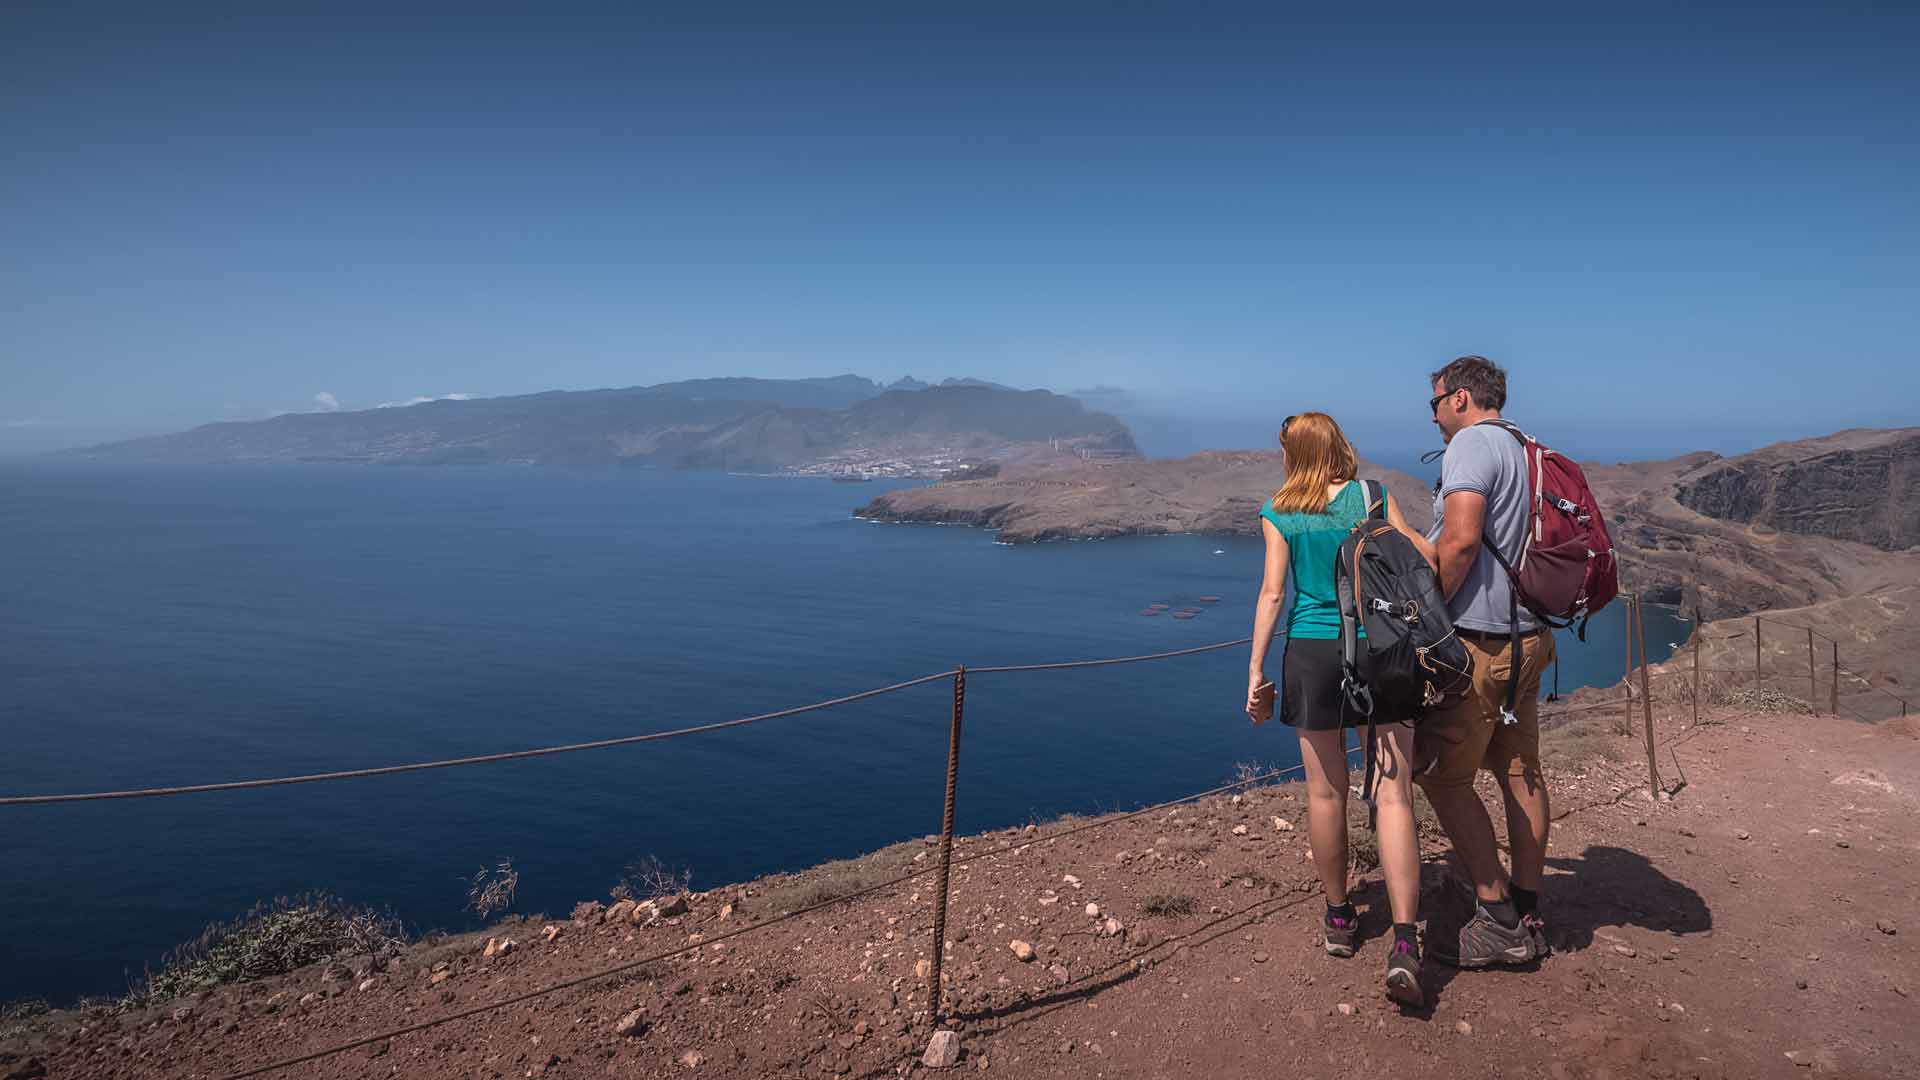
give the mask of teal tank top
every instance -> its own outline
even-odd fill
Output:
[[[1331,501],[1324,513],[1277,513],[1270,499],[1263,505],[1260,516],[1273,524],[1287,542],[1289,554],[1289,575],[1295,594],[1287,624],[1287,637],[1305,639],[1338,639],[1341,630],[1334,582],[1335,566],[1338,550],[1355,525],[1367,516],[1363,484],[1351,480]]]

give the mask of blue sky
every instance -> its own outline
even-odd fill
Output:
[[[1263,443],[1279,415],[1321,406],[1391,452],[1427,443],[1424,373],[1460,351],[1483,351],[1511,368],[1514,413],[1580,452],[1622,459],[1703,447],[1733,450],[1852,425],[1920,423],[1919,15],[1908,5],[1609,6],[1603,15],[1424,7],[1264,8],[972,5],[938,16],[891,6],[701,5],[701,16],[507,15],[256,17],[149,4],[116,11],[27,3],[0,16],[0,451],[41,448],[299,409],[647,383],[699,375],[964,374],[1059,390],[1104,383],[1134,390],[1191,445]]]

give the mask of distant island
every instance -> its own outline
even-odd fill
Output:
[[[1619,550],[1622,580],[1649,600],[1700,608],[1709,617],[1800,606],[1874,593],[1920,579],[1920,428],[1848,431],[1729,457],[1704,452],[1662,461],[1585,466]],[[884,494],[854,512],[870,521],[966,524],[996,529],[1001,540],[1014,543],[1172,533],[1258,534],[1257,507],[1285,478],[1279,452],[1208,452],[1171,460],[1037,462],[1006,467],[991,477],[960,479]],[[1416,527],[1431,520],[1431,487],[1403,473],[1363,465],[1362,476],[1382,478]]]
[[[711,378],[628,388],[430,402],[357,411],[288,414],[261,421],[213,423],[187,431],[61,452],[57,457],[114,463],[611,464],[862,478],[931,477],[985,471],[1002,462],[1036,459],[1131,458],[1138,452],[1126,424],[1075,399],[1043,390],[1019,390],[974,379],[948,379],[936,385],[908,378],[886,386],[855,375],[802,379]]]

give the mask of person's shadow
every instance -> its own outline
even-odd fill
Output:
[[[1549,868],[1565,872],[1545,877],[1541,901],[1550,945],[1556,954],[1582,951],[1592,946],[1599,926],[1624,925],[1677,936],[1708,932],[1713,928],[1712,912],[1700,894],[1688,885],[1667,876],[1640,853],[1612,846],[1589,846],[1578,858],[1548,857]],[[1447,916],[1439,913],[1443,905],[1468,904],[1445,881],[1445,873],[1423,874],[1422,913],[1431,926],[1447,924]],[[1425,964],[1422,981],[1428,1000],[1420,1014],[1430,1016],[1439,998],[1460,970],[1436,961]],[[1493,969],[1499,972],[1522,974],[1538,968],[1538,962],[1527,967]]]
[[[1612,846],[1591,846],[1578,858],[1548,858],[1549,867],[1573,875],[1548,875],[1542,903],[1552,945],[1558,951],[1578,951],[1592,946],[1596,928],[1605,924],[1627,925],[1678,936],[1707,932],[1713,928],[1712,912],[1698,892],[1660,871],[1640,853]]]

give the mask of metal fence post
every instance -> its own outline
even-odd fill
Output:
[[[1837,716],[1839,712],[1838,700],[1839,692],[1840,668],[1837,640],[1832,643],[1833,667],[1831,689],[1830,710],[1832,714]]]
[[[956,668],[953,685],[953,706],[938,868],[930,973],[929,1003],[932,1020],[937,1027],[941,1019],[943,1007],[942,971],[948,906],[955,809],[957,771],[961,740],[965,690],[965,669],[963,665]]]
[[[1657,800],[1663,795],[1663,786],[1658,772],[1648,670],[1649,664],[1645,646],[1644,619],[1641,599],[1636,595],[1631,609],[1633,617],[1633,638],[1637,639],[1640,653],[1640,674],[1646,747],[1649,767],[1650,797]]]

